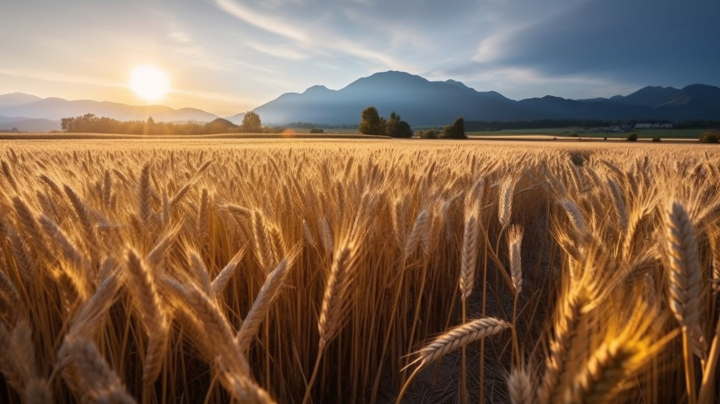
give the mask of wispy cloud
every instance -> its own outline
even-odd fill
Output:
[[[237,2],[232,0],[214,0],[219,8],[242,21],[268,32],[282,36],[291,39],[304,42],[308,40],[307,35],[303,30],[293,26],[285,21],[279,19],[256,11]]]
[[[305,17],[308,19],[302,25],[311,27],[307,29],[303,28],[295,21],[257,12],[233,0],[214,0],[219,8],[238,19],[257,28],[293,41],[296,48],[302,49],[304,54],[290,47],[272,48],[254,41],[249,41],[248,45],[255,49],[271,55],[293,60],[301,60],[301,55],[306,59],[309,54],[327,55],[327,52],[355,57],[373,63],[380,63],[383,67],[400,69],[408,68],[407,64],[402,62],[396,57],[363,44],[357,36],[353,37],[348,35],[350,31],[346,32],[329,24],[318,24],[317,21],[324,21],[328,15],[320,13],[312,18],[305,16],[297,16],[301,18]]]
[[[245,43],[254,50],[273,56],[284,59],[297,61],[300,60],[305,60],[308,58],[307,54],[299,51],[294,48],[286,46],[276,45],[267,45],[259,42],[251,41],[246,41]]]

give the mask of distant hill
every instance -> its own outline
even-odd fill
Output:
[[[15,92],[17,93],[12,93],[0,95],[0,107],[27,104],[36,101],[40,100],[41,98],[36,96],[23,93]]]
[[[287,93],[255,109],[265,124],[285,124],[295,122],[309,122],[317,124],[353,124],[359,121],[360,111],[370,105],[376,106],[381,115],[388,116],[393,110],[413,125],[440,125],[449,123],[459,116],[475,121],[526,121],[540,119],[597,119],[601,120],[662,119],[681,121],[699,119],[720,120],[720,88],[700,84],[688,86],[682,89],[655,87],[646,87],[630,95],[586,100],[574,100],[551,96],[514,101],[494,91],[479,92],[456,80],[430,81],[422,77],[402,72],[389,71],[362,78],[339,90],[331,90],[323,86],[312,86],[302,93]]]
[[[0,116],[0,130],[8,130],[14,128],[24,132],[47,132],[61,129],[61,124],[59,120],[58,121],[45,119],[36,119],[21,117],[4,117]]]
[[[194,121],[209,122],[219,117],[215,115],[198,109],[189,108],[175,109],[169,107],[157,105],[149,106],[135,106],[111,102],[101,102],[89,100],[80,100],[70,101],[59,98],[42,98],[19,93],[0,95],[0,116],[11,117],[22,117],[30,119],[38,119],[59,120],[66,117],[73,117],[91,113],[97,116],[102,116],[120,120],[146,120],[151,115],[156,122],[184,122],[190,120]]]
[[[369,105],[375,106],[381,115],[388,116],[393,110],[413,126],[435,126],[449,124],[461,115],[467,121],[528,121],[545,119],[647,120],[654,119],[666,119],[676,122],[691,120],[720,120],[720,88],[701,84],[690,85],[681,89],[670,87],[645,87],[629,95],[579,100],[548,96],[515,101],[495,91],[477,91],[456,80],[431,81],[419,76],[397,71],[388,71],[361,78],[338,90],[333,90],[321,85],[312,86],[301,93],[287,93],[253,110],[260,115],[263,124],[278,125],[300,122],[330,125],[356,125],[360,119],[360,112]],[[135,106],[118,103],[83,100],[70,101],[58,98],[42,98],[22,93],[0,95],[0,121],[0,130],[15,127],[23,131],[45,131],[60,128],[59,119],[67,117],[74,117],[90,113],[123,121],[132,120],[145,120],[151,115],[156,122],[212,122],[220,117],[198,109],[189,108],[175,109],[164,106]],[[244,112],[216,121],[216,125],[242,124]]]

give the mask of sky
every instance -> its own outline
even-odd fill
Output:
[[[683,87],[694,82],[720,86],[720,0],[128,0],[118,1],[100,0],[12,0],[0,1],[0,93],[23,92],[45,97],[122,102],[137,105],[150,102],[139,98],[128,83],[134,66],[152,65],[167,73],[171,89],[164,98],[153,103],[175,107],[193,107],[226,116],[253,109],[287,92],[300,92],[317,83],[337,90],[362,77],[386,70],[406,71],[433,80],[456,79],[479,91],[497,91],[514,100],[551,94],[567,98],[591,98],[627,94],[648,85]]]

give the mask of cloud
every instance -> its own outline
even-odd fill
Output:
[[[479,62],[493,63],[505,66],[530,66],[549,75],[575,75],[613,77],[618,80],[663,82],[697,80],[719,82],[715,66],[720,65],[720,33],[713,22],[720,13],[720,2],[664,0],[637,0],[630,2],[623,0],[597,0],[581,4],[540,24],[530,25],[482,43],[475,60]]]
[[[298,51],[294,48],[285,46],[272,45],[268,45],[253,41],[247,41],[244,43],[253,49],[267,54],[273,56],[284,59],[297,61],[309,59],[308,58],[307,54]]]
[[[276,14],[262,13],[253,10],[233,0],[214,0],[219,8],[238,19],[244,22],[269,33],[278,35],[292,41],[294,46],[277,47],[264,44],[256,40],[252,41],[245,41],[247,45],[254,49],[270,55],[292,60],[301,60],[308,59],[310,54],[327,57],[331,54],[352,56],[369,62],[380,63],[386,68],[410,68],[407,64],[402,62],[394,56],[379,50],[383,47],[368,46],[363,43],[360,36],[353,35],[359,28],[352,25],[345,25],[341,28],[335,25],[338,21],[329,21],[336,10],[314,10],[310,12],[293,13],[293,18],[285,18]],[[295,1],[291,2],[297,6],[303,6]],[[300,28],[300,25],[311,27],[308,29]],[[305,21],[296,21],[301,18]]]
[[[269,16],[268,14],[257,12],[233,0],[214,0],[219,8],[242,21],[268,32],[282,36],[294,40],[303,42],[307,41],[307,36],[305,32],[277,18]]]

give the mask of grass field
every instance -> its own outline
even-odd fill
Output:
[[[0,403],[90,402],[155,403],[692,403],[710,404],[718,400],[720,253],[720,148],[695,144],[629,144],[625,142],[557,142],[268,139],[39,139],[0,141]]]

